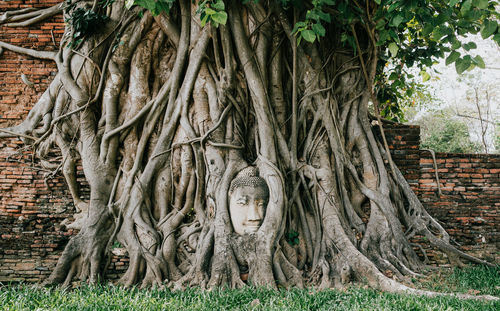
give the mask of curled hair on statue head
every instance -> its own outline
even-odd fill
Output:
[[[236,188],[245,187],[245,186],[250,187],[256,188],[261,187],[266,191],[267,196],[269,196],[269,190],[267,184],[265,180],[259,176],[257,167],[252,166],[248,166],[239,172],[233,180],[232,180],[229,191],[229,196],[233,193]]]

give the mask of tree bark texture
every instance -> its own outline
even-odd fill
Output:
[[[117,241],[126,248],[131,263],[119,282],[124,285],[161,286],[241,287],[245,285],[342,287],[351,282],[366,282],[373,287],[389,291],[431,294],[406,287],[399,282],[422,271],[424,266],[409,239],[416,234],[425,236],[427,241],[445,252],[453,263],[458,264],[460,257],[476,262],[485,263],[450,246],[448,233],[425,210],[375,134],[369,115],[378,49],[373,43],[374,30],[357,23],[352,28],[358,43],[357,49],[342,44],[341,30],[333,24],[327,25],[329,35],[318,42],[297,44],[292,32],[294,13],[271,1],[248,2],[226,1],[227,23],[216,27],[208,24],[201,28],[196,1],[180,0],[174,4],[169,15],[154,15],[138,6],[127,10],[121,0],[103,7],[91,1],[66,2],[51,10],[14,12],[0,22],[29,24],[32,19],[62,11],[68,19],[79,7],[108,17],[96,33],[86,34],[80,42],[69,46],[75,35],[72,25],[68,23],[58,52],[38,52],[0,43],[3,48],[56,61],[58,74],[22,124],[1,131],[1,137],[18,136],[33,146],[41,160],[49,160],[49,149],[56,147],[64,157],[57,167],[62,171],[73,197],[76,213],[72,227],[81,230],[68,243],[47,283],[68,284],[77,279],[94,283],[100,280],[110,258],[111,245]],[[269,188],[269,196],[262,225],[252,234],[237,235],[231,225],[228,195],[233,178],[247,166],[254,166]],[[90,201],[80,199],[75,164],[80,158],[90,190]]]

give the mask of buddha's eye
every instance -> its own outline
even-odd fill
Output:
[[[240,205],[245,205],[247,204],[247,200],[244,198],[240,198],[242,199],[239,199],[235,202]]]

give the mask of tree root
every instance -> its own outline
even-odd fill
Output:
[[[86,34],[77,46],[66,48],[75,30],[68,23],[58,52],[35,51],[0,42],[0,48],[56,62],[59,72],[22,124],[0,130],[0,137],[21,137],[32,144],[43,162],[63,173],[76,208],[75,222],[66,226],[81,230],[71,238],[46,284],[72,285],[75,281],[99,283],[110,260],[110,247],[117,241],[125,247],[131,263],[118,283],[125,286],[185,288],[189,286],[239,288],[248,284],[262,286],[342,288],[353,282],[366,282],[369,286],[386,291],[430,296],[451,295],[413,289],[398,282],[419,274],[424,267],[408,239],[417,232],[444,252],[454,264],[460,264],[460,258],[487,265],[491,264],[460,251],[451,245],[449,236],[439,223],[427,213],[387,153],[387,144],[378,143],[370,123],[368,110],[379,51],[372,37],[375,29],[354,22],[351,30],[359,41],[356,50],[338,46],[337,35],[297,46],[290,17],[301,19],[302,15],[265,2],[252,3],[226,2],[227,24],[201,26],[192,14],[197,8],[197,2],[182,0],[172,3],[171,14],[154,16],[137,6],[126,10],[123,0],[104,5],[98,2],[78,3],[108,16],[99,33]],[[254,233],[237,235],[231,222],[230,186],[236,175],[251,164],[269,189],[264,218]],[[1,15],[0,22],[7,26],[30,25],[73,6],[58,5],[38,11],[26,9]],[[81,182],[77,176],[80,161],[90,191],[90,201],[81,199]],[[453,295],[469,299],[497,299],[490,296]],[[53,145],[61,151],[62,159],[53,157]],[[333,22],[329,31],[340,33]]]
[[[9,11],[0,16],[0,25],[7,27],[24,27],[29,26],[44,20],[60,13],[63,11],[64,5],[65,4],[61,3],[45,9],[37,10],[32,8],[28,8],[22,9],[15,11]]]

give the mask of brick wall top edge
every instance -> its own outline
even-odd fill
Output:
[[[436,157],[438,158],[442,157],[447,158],[460,158],[464,159],[469,158],[475,158],[494,159],[499,159],[500,161],[500,154],[478,154],[458,153],[452,153],[436,152]],[[428,152],[423,152],[422,158],[426,158],[431,156]]]
[[[395,123],[383,123],[383,127],[386,128],[390,129],[391,128],[408,128],[415,129],[420,128],[420,125],[409,124]]]

